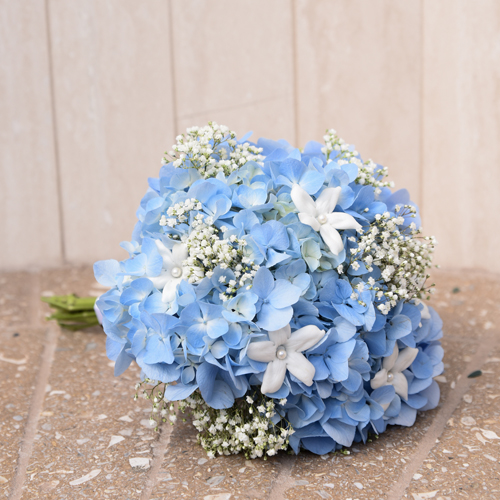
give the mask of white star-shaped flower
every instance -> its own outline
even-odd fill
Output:
[[[159,239],[155,241],[158,250],[163,260],[163,265],[162,270],[159,276],[149,278],[158,290],[163,290],[162,299],[163,303],[171,303],[175,298],[177,286],[181,281],[187,277],[189,269],[182,264],[188,258],[188,249],[186,244],[182,243],[175,244],[171,250],[166,247]]]
[[[319,231],[322,238],[334,255],[338,255],[344,248],[343,242],[338,230],[354,229],[358,230],[362,227],[351,215],[340,212],[333,213],[341,192],[341,187],[330,188],[325,188],[316,201],[302,188],[296,183],[291,190],[291,197],[298,211],[299,220],[303,223],[312,227],[315,231]]]
[[[417,348],[407,347],[400,351],[396,343],[393,352],[391,355],[383,359],[382,368],[374,377],[370,382],[373,390],[388,385],[392,385],[395,389],[396,393],[406,401],[408,398],[408,382],[405,376],[402,372],[408,368],[414,361],[419,351]]]
[[[426,320],[431,319],[431,316],[429,308],[426,304],[422,302],[421,305],[422,305],[421,314],[421,319],[425,319]]]
[[[279,390],[283,383],[287,370],[308,387],[312,385],[315,372],[314,366],[301,352],[313,347],[326,333],[314,325],[308,325],[292,333],[290,324],[278,330],[268,332],[270,341],[256,342],[249,344],[246,355],[253,360],[268,363],[264,376],[261,388],[263,394],[271,394]]]

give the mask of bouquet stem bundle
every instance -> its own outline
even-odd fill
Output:
[[[90,327],[100,325],[94,310],[94,305],[97,299],[93,297],[79,297],[73,293],[68,295],[64,295],[48,297],[41,297],[42,301],[48,304],[52,308],[56,311],[45,319],[50,320],[56,320],[61,327],[73,331],[80,330]]]

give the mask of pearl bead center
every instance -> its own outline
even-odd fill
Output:
[[[323,224],[327,223],[328,219],[326,215],[324,214],[322,214],[317,217],[318,222],[323,225]]]
[[[276,357],[281,360],[283,360],[287,357],[287,353],[285,347],[283,346],[279,346],[277,349],[276,353]]]
[[[390,382],[392,382],[394,378],[394,375],[392,373],[388,373],[387,377],[387,381]]]
[[[173,267],[171,271],[171,275],[175,278],[177,278],[181,277],[182,273],[182,272],[181,268],[177,267]]]

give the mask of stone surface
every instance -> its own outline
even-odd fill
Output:
[[[437,490],[437,497],[496,499],[500,498],[500,423],[500,349],[496,348],[485,361],[481,376],[475,379],[469,392],[449,420],[443,433],[418,471],[418,478],[414,479],[408,489],[412,495]]]
[[[10,490],[18,458],[19,449],[26,423],[40,360],[46,330],[35,323],[35,317],[40,309],[39,304],[33,300],[39,289],[37,276],[29,273],[7,273],[0,275],[0,439],[0,477],[0,498]]]
[[[201,498],[205,495],[217,495],[232,494],[231,498],[250,499],[263,499],[270,498],[273,483],[277,478],[279,471],[279,465],[281,458],[274,458],[266,461],[260,460],[245,460],[245,456],[225,456],[212,460],[208,460],[206,453],[196,442],[196,431],[187,418],[188,422],[184,423],[180,420],[174,426],[162,466],[159,472],[156,486],[153,491],[152,498],[158,499],[167,498]]]
[[[35,498],[50,487],[51,495],[80,498],[95,495],[99,498],[137,498],[147,475],[145,468],[133,468],[129,462],[132,457],[147,459],[152,458],[152,449],[158,436],[153,430],[144,430],[139,422],[150,415],[145,401],[133,402],[135,384],[139,378],[139,369],[135,367],[118,379],[113,376],[113,363],[108,360],[105,354],[105,337],[100,327],[85,331],[71,332],[62,330],[59,336],[44,403],[27,472],[29,480],[24,489],[23,498],[28,499]],[[46,293],[63,294],[70,290],[82,296],[95,292],[94,281],[91,270],[87,268],[44,271],[41,277],[41,286]],[[121,442],[109,446],[112,436],[120,436],[124,438]]]
[[[477,500],[499,498],[500,401],[500,339],[497,328],[500,320],[500,310],[494,298],[500,295],[500,280],[480,272],[462,273],[441,271],[435,273],[438,290],[432,303],[444,319],[445,374],[438,379],[443,396],[437,409],[419,415],[412,428],[395,427],[369,443],[352,446],[349,455],[335,454],[316,456],[306,452],[296,456],[283,454],[264,460],[247,461],[243,456],[220,457],[210,461],[196,442],[196,433],[189,420],[183,423],[181,414],[175,426],[164,426],[160,435],[148,427],[149,409],[146,401],[133,402],[134,387],[140,371],[134,367],[119,378],[114,378],[112,364],[105,356],[105,335],[97,328],[82,332],[60,331],[29,458],[26,463],[24,487],[10,497],[14,500],[81,498],[159,500],[166,498],[197,498],[211,500],[244,499],[268,499],[272,500],[313,498],[346,500],[453,499],[462,497]],[[36,383],[43,343],[45,305],[38,305],[37,295],[75,292],[81,295],[97,294],[103,291],[95,287],[90,268],[66,268],[36,274],[1,274],[3,309],[0,317],[3,356],[9,359],[39,359],[18,377],[17,365],[0,361],[2,449],[0,460],[0,495],[7,496],[20,472],[16,467],[25,422],[31,415],[32,388]],[[24,399],[11,398],[12,390],[23,391]],[[470,379],[466,375],[481,369],[481,376]]]

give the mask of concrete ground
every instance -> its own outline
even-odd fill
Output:
[[[98,294],[90,268],[67,268],[36,273],[4,273],[0,278],[0,498],[19,499],[100,499],[141,500],[191,498],[208,500],[251,499],[337,499],[348,500],[447,499],[500,499],[500,283],[497,277],[478,272],[438,271],[434,276],[438,289],[432,303],[444,320],[445,374],[438,379],[443,394],[438,409],[420,414],[413,428],[392,428],[371,443],[353,446],[350,455],[333,454],[318,456],[305,452],[297,456],[281,454],[268,460],[247,461],[241,455],[208,460],[203,450],[196,444],[194,428],[188,423],[178,422],[175,426],[165,425],[158,435],[148,425],[149,408],[144,400],[132,401],[139,370],[132,368],[119,378],[113,378],[113,365],[105,356],[105,335],[97,328],[81,332],[66,332],[43,320],[49,309],[39,299],[40,295],[76,292],[81,295]],[[481,375],[472,379],[467,375],[481,369]]]

